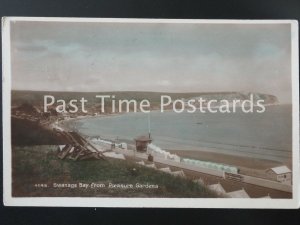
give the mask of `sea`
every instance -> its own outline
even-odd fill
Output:
[[[279,161],[284,162],[290,161],[292,156],[292,105],[273,105],[266,107],[265,113],[244,113],[240,109],[233,113],[203,113],[199,112],[191,113],[184,112],[180,113],[176,113],[172,111],[166,111],[162,113],[159,111],[153,111],[149,114],[140,112],[136,113],[117,114],[109,116],[90,117],[72,121],[70,125],[81,133],[88,136],[95,136],[111,140],[129,140],[133,141],[137,136],[144,135],[148,135],[149,129],[154,144],[165,150],[204,151],[240,156]]]

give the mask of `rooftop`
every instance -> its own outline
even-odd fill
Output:
[[[216,184],[208,185],[208,188],[213,191],[215,191],[219,194],[225,194],[226,192],[222,185],[219,183]]]
[[[147,136],[137,136],[139,137],[135,138],[135,141],[151,141],[152,139]]]
[[[290,172],[292,171],[286,166],[278,166],[280,167],[275,167],[270,169],[277,174],[291,173]]]

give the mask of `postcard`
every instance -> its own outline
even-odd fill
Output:
[[[61,18],[3,17],[2,21],[3,71],[3,194],[4,204],[8,206],[69,206],[92,207],[165,207],[194,208],[299,208],[299,89],[298,22],[294,20],[212,20]]]

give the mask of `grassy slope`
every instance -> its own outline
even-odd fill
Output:
[[[60,138],[56,135],[50,130],[43,127],[38,124],[28,120],[15,118],[11,118],[12,127],[12,134],[11,132],[12,138],[12,144],[15,145],[35,145],[56,144],[64,144],[65,142],[64,140]]]
[[[106,161],[101,160],[81,161],[76,162],[71,160],[59,160],[56,156],[56,150],[54,146],[33,146],[29,147],[13,147],[13,196],[96,196],[127,197],[197,197],[201,198],[217,196],[204,187],[198,185],[189,180],[169,175],[162,172],[136,165],[131,162],[111,159]],[[52,187],[53,182],[60,183],[76,183],[80,182],[91,183],[103,183],[107,185],[110,182],[116,184],[120,183],[127,184],[131,184],[135,185],[136,183],[145,184],[156,184],[160,187],[157,189],[111,189],[107,188],[97,189],[72,189],[68,188],[56,189]],[[34,187],[34,183],[44,183],[48,184],[48,188],[38,188]],[[133,168],[137,169],[134,172]]]

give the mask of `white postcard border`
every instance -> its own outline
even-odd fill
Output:
[[[138,207],[181,208],[299,208],[299,176],[300,172],[299,161],[299,70],[298,31],[298,21],[294,20],[209,20],[187,19],[126,19],[104,18],[60,18],[32,17],[2,17],[2,58],[3,64],[2,68],[3,96],[3,190],[3,197],[4,205],[9,206],[49,206],[92,207]],[[12,193],[11,142],[11,68],[10,41],[10,23],[16,21],[38,21],[61,22],[87,22],[142,23],[199,23],[222,24],[276,24],[278,23],[291,24],[292,77],[293,128],[293,199],[254,199],[200,198],[125,198],[67,197],[12,197]]]

